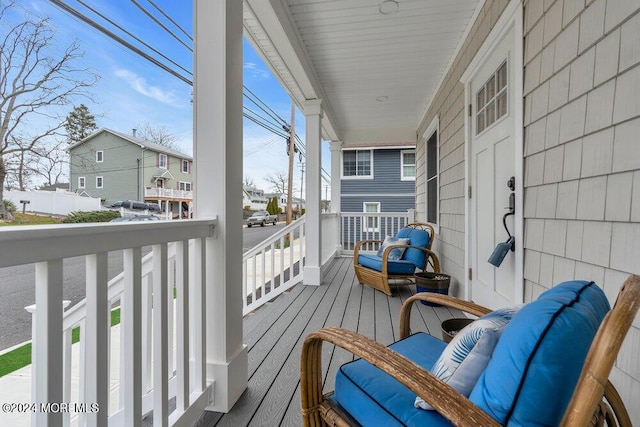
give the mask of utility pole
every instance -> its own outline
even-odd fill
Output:
[[[303,197],[304,181],[305,163],[301,163],[300,165],[301,175],[301,184],[300,195],[299,212],[301,216],[302,214],[302,205]]]
[[[295,139],[295,105],[292,98],[291,109],[291,120],[289,142],[288,153],[289,159],[288,177],[287,194],[286,217],[286,225],[290,224],[292,220],[292,196],[293,174],[294,159]]]

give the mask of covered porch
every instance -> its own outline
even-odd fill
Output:
[[[232,425],[299,425],[297,350],[306,333],[326,325],[341,325],[387,343],[393,341],[400,304],[415,289],[405,288],[392,299],[355,283],[350,259],[338,257],[353,243],[344,244],[341,206],[342,150],[411,141],[416,145],[416,208],[410,217],[436,225],[435,250],[458,295],[495,305],[525,303],[563,279],[594,279],[612,299],[621,277],[638,272],[640,201],[636,139],[640,104],[630,95],[640,80],[639,54],[607,58],[613,48],[633,50],[640,7],[605,2],[474,0],[352,0],[341,2],[290,0],[194,0],[194,220],[175,224],[107,225],[0,232],[0,244],[13,244],[14,253],[0,259],[0,267],[37,262],[35,338],[45,351],[36,356],[35,402],[63,402],[69,396],[66,367],[71,328],[80,323],[89,333],[83,358],[82,401],[109,407],[109,376],[104,349],[109,347],[107,311],[116,298],[123,306],[123,384],[117,412],[87,414],[87,425],[104,425],[108,422],[137,425],[151,409],[156,425]],[[250,39],[305,116],[306,154],[306,216],[242,257],[242,34]],[[506,14],[505,33],[511,36],[509,109],[503,111],[514,151],[500,163],[514,168],[478,186],[471,173],[485,170],[478,152],[471,150],[487,122],[487,100],[472,83],[493,81],[490,75],[468,75],[467,68],[480,68],[491,53],[482,47],[486,39],[498,43],[505,34],[491,35]],[[80,255],[87,256],[87,311],[82,317],[62,313],[62,259]],[[637,320],[612,374],[627,403],[640,397],[640,373],[636,356],[640,344]],[[514,221],[509,223],[516,243],[501,271],[487,266],[484,260],[502,236],[502,224],[492,216],[509,202],[506,183],[512,175]],[[321,215],[321,145],[330,141],[332,214]],[[125,249],[125,271],[111,292],[107,287],[105,252]],[[435,330],[443,318],[457,315],[449,310],[422,307],[415,314],[416,330]],[[62,425],[63,414],[37,413],[38,425]],[[330,373],[347,356],[327,348]],[[500,188],[500,198],[491,193],[491,207],[476,203],[486,189]],[[143,259],[139,248],[150,245],[153,255]],[[640,423],[640,409],[629,406],[633,420]],[[175,321],[177,334],[168,334]],[[168,404],[175,396],[176,410]]]
[[[415,293],[415,286],[397,286],[391,298],[367,286],[362,286],[355,280],[352,257],[339,257],[330,262],[320,287],[298,285],[269,303],[244,317],[243,324],[244,341],[248,348],[248,388],[229,413],[205,412],[195,425],[202,426],[269,426],[273,425],[294,426],[303,425],[300,410],[299,372],[300,352],[305,336],[325,326],[336,326],[355,331],[385,344],[390,344],[398,339],[400,311],[402,302]],[[416,303],[412,312],[412,332],[425,331],[441,338],[441,321],[454,317],[461,317],[462,313],[443,307],[430,307]],[[352,360],[352,356],[346,352],[328,345],[324,350],[323,366],[327,369],[325,388],[327,392],[333,390],[333,381],[337,368],[343,363]]]

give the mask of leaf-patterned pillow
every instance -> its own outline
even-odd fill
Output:
[[[377,257],[382,257],[384,251],[387,246],[394,245],[409,245],[410,239],[408,238],[399,238],[395,237],[387,236],[384,241],[377,253]],[[404,254],[405,248],[395,248],[390,251],[388,256],[388,260],[400,260]]]
[[[435,363],[431,370],[434,375],[452,387],[460,393],[468,397],[475,384],[487,365],[500,336],[503,330],[517,311],[518,307],[510,307],[497,310],[486,315],[469,324],[457,334],[453,338]],[[414,404],[416,408],[432,410],[431,406],[420,397],[416,397]]]

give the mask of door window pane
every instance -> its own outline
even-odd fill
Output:
[[[508,110],[508,83],[507,78],[508,76],[507,63],[505,60],[496,71],[478,91],[476,95],[476,129],[475,133],[479,134],[488,128],[499,119],[507,114]]]

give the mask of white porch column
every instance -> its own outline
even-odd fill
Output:
[[[330,201],[331,212],[340,215],[341,209],[341,163],[342,141],[334,140],[330,141],[331,163],[331,203]],[[336,253],[341,255],[342,251],[342,218],[338,215],[335,240],[336,244]]]
[[[321,100],[308,100],[303,107],[306,123],[306,166],[307,170],[306,191],[306,226],[304,284],[309,285],[320,285],[322,280],[321,233],[321,144],[321,122],[322,114]]]
[[[218,221],[213,238],[206,240],[206,325],[207,381],[215,381],[214,403],[206,409],[228,413],[248,384],[247,349],[243,344],[242,315],[242,180],[242,71],[243,4],[236,0],[194,0],[194,164],[195,182],[194,201],[196,218],[217,217]]]
[[[334,140],[330,142],[331,162],[331,213],[339,213],[341,209],[341,163],[342,141]]]

